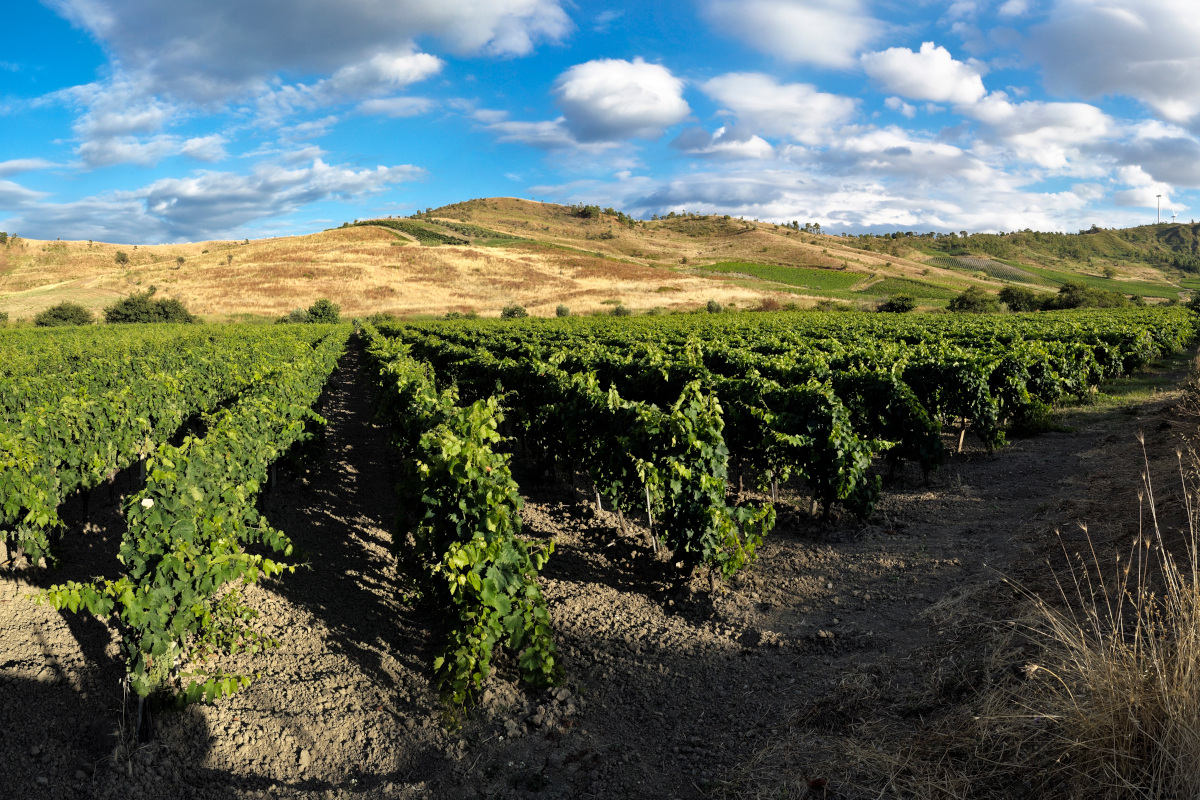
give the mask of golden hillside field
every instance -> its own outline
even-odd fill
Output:
[[[192,311],[214,320],[244,315],[278,316],[328,296],[350,317],[385,311],[400,315],[425,315],[473,309],[482,315],[496,315],[506,304],[520,304],[536,315],[553,315],[559,303],[580,314],[611,308],[618,302],[633,310],[694,308],[712,300],[741,307],[756,306],[766,297],[809,306],[822,296],[863,305],[894,292],[914,292],[921,301],[936,304],[975,282],[993,291],[1004,285],[984,275],[940,268],[915,251],[898,255],[850,247],[837,237],[812,234],[775,225],[720,217],[683,217],[631,224],[606,214],[586,218],[570,207],[510,198],[495,198],[454,204],[402,223],[457,237],[470,244],[424,244],[404,232],[376,226],[343,227],[309,235],[242,242],[219,241],[166,245],[137,245],[16,239],[0,249],[0,310],[19,320],[66,299],[98,311],[120,297],[155,285],[161,296],[177,297]],[[117,263],[118,250],[128,255],[128,263]]]

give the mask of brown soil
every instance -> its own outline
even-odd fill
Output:
[[[395,472],[352,351],[333,380],[324,409],[329,425],[324,450],[283,470],[264,502],[273,522],[295,538],[312,567],[248,593],[282,648],[232,663],[263,677],[238,697],[154,717],[155,739],[125,754],[120,662],[114,633],[99,621],[33,604],[21,596],[52,582],[118,572],[114,553],[123,525],[108,498],[134,489],[129,477],[69,503],[61,569],[0,572],[0,798],[376,797],[381,798],[689,798],[722,793],[803,795],[809,785],[855,797],[864,778],[846,768],[846,754],[885,728],[899,738],[941,707],[965,701],[972,688],[954,654],[970,651],[980,620],[1005,619],[1015,601],[1000,572],[1045,587],[1043,561],[1060,547],[1052,532],[1085,521],[1102,549],[1123,544],[1135,528],[1142,455],[1134,434],[1143,430],[1159,484],[1177,485],[1178,391],[1121,406],[1076,410],[1065,418],[1073,429],[1022,439],[992,454],[968,447],[925,483],[912,468],[891,482],[870,525],[845,517],[828,524],[808,517],[806,497],[785,491],[779,525],[744,578],[713,594],[703,585],[675,584],[635,521],[622,536],[615,518],[572,490],[519,469],[527,534],[558,544],[542,578],[567,676],[562,690],[528,692],[512,680],[511,660],[501,658],[479,705],[459,721],[441,705],[429,682],[440,633],[428,613],[405,602],[389,553]],[[1178,358],[1163,379],[1178,385],[1187,362]]]

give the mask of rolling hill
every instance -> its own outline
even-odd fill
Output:
[[[917,235],[840,237],[723,216],[676,215],[645,222],[592,206],[564,206],[511,198],[490,198],[453,204],[410,218],[362,220],[306,236],[150,246],[12,238],[0,250],[0,311],[17,320],[66,299],[98,310],[122,296],[153,286],[209,319],[274,317],[328,296],[352,316],[387,311],[399,315],[428,315],[471,310],[494,316],[507,304],[521,304],[534,314],[553,315],[559,303],[578,313],[601,312],[620,304],[635,310],[696,308],[711,299],[738,307],[754,307],[767,297],[808,306],[824,298],[866,306],[897,292],[913,294],[923,306],[937,306],[972,284],[993,292],[1012,283],[1052,291],[1068,279],[1162,301],[1199,286],[1200,225],[1182,224],[1064,234],[1024,232],[931,238]]]

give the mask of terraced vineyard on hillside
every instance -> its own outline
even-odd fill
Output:
[[[929,263],[945,268],[975,272],[982,272],[993,278],[1004,281],[1038,283],[1038,277],[1024,269],[1018,268],[993,259],[978,257],[962,256],[958,257],[944,256],[940,256],[930,259]]]

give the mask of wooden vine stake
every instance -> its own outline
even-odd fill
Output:
[[[957,448],[958,453],[962,452],[964,443],[965,435],[967,428],[967,419],[963,416],[959,429],[959,434]]]
[[[654,534],[651,504],[648,485],[644,485],[648,522],[648,527],[651,545],[653,551],[656,555],[659,550],[659,543],[657,538]]]

